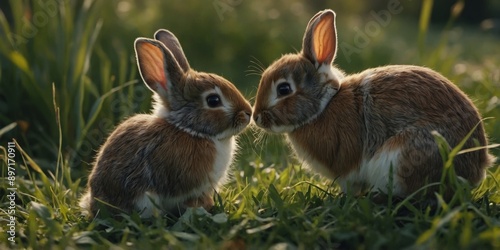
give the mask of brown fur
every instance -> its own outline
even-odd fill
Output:
[[[124,121],[113,131],[99,151],[92,171],[89,177],[87,193],[82,197],[80,204],[91,216],[96,215],[100,208],[104,208],[113,214],[138,210],[142,215],[149,216],[156,212],[155,208],[167,213],[177,213],[187,206],[201,206],[209,209],[213,204],[212,193],[224,179],[236,148],[234,136],[241,132],[250,122],[251,106],[232,83],[218,75],[194,71],[190,67],[177,39],[170,31],[160,30],[154,35],[158,40],[138,38],[135,43],[136,53],[141,76],[147,86],[155,92],[156,104],[152,115],[136,115]],[[216,105],[209,105],[207,99],[208,95],[217,95],[221,101]]]
[[[253,117],[258,126],[273,132],[285,132],[298,155],[313,168],[331,178],[353,178],[354,189],[374,185],[379,181],[369,174],[375,174],[375,178],[386,175],[388,179],[389,173],[371,173],[367,167],[375,167],[379,170],[389,169],[389,166],[370,165],[389,161],[399,153],[392,163],[396,174],[395,187],[403,196],[411,194],[428,183],[440,181],[443,171],[443,162],[432,132],[436,131],[444,137],[451,147],[455,147],[470,131],[474,131],[463,147],[487,146],[488,142],[479,113],[468,97],[456,86],[437,72],[423,67],[399,65],[381,67],[367,70],[358,74],[346,76],[339,70],[331,66],[336,50],[335,14],[329,9],[315,15],[309,23],[304,36],[302,53],[284,56],[275,62],[263,73],[257,94]],[[453,161],[455,172],[475,186],[485,177],[485,169],[493,163],[494,157],[488,154],[487,148],[456,156]],[[274,96],[276,82],[283,82],[284,78],[297,88],[287,96]],[[350,177],[354,172],[359,177]]]
[[[304,125],[289,133],[288,132],[289,139],[295,142],[313,158],[319,161],[330,169],[333,178],[344,176],[359,165],[361,160],[362,150],[358,145],[362,144],[362,125],[362,112],[361,108],[362,102],[362,95],[358,93],[356,84],[343,86],[320,116],[312,122]]]
[[[400,181],[405,187],[406,192],[410,193],[417,190],[426,182],[439,182],[442,172],[442,160],[431,131],[436,131],[442,135],[453,148],[476,126],[480,124],[463,147],[468,148],[487,145],[487,140],[479,113],[471,101],[464,93],[448,80],[439,74],[429,69],[415,66],[388,66],[375,69],[365,95],[369,96],[365,102],[365,121],[366,126],[365,145],[368,145],[364,156],[369,156],[380,147],[399,147],[403,148],[401,164],[399,175]],[[454,160],[455,172],[469,181],[474,185],[484,178],[486,168],[493,162],[485,149],[459,155]],[[390,96],[386,93],[395,93]]]
[[[147,115],[136,115],[126,120],[110,135],[97,156],[94,170],[89,177],[89,186],[92,191],[92,197],[100,199],[121,208],[127,212],[131,212],[134,208],[134,200],[147,191],[173,197],[179,196],[196,187],[201,183],[205,182],[212,168],[207,162],[214,162],[215,150],[212,140],[197,138],[176,128],[162,119]],[[96,201],[92,199],[90,208],[93,212],[97,211]]]

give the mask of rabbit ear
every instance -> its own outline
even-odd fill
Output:
[[[187,60],[180,44],[178,40],[175,36],[174,34],[169,31],[164,29],[159,29],[154,35],[155,39],[161,41],[172,53],[183,70],[186,72],[190,69],[190,66]]]
[[[169,86],[177,84],[181,79],[184,73],[180,67],[177,61],[170,51],[160,42],[155,40],[144,38],[139,38],[135,40],[135,51],[140,74],[143,80],[150,89],[164,96],[168,93]]]
[[[335,22],[335,13],[331,10],[323,10],[325,11],[318,12],[309,22],[304,35],[302,52],[306,58],[307,58],[318,67],[322,64],[331,64],[335,56],[337,48],[337,40]]]

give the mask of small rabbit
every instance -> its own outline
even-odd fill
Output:
[[[374,68],[352,75],[345,75],[342,71],[331,65],[337,50],[337,37],[335,23],[335,14],[331,9],[318,12],[310,21],[305,32],[301,53],[284,55],[264,71],[258,88],[253,115],[256,125],[269,132],[286,133],[288,141],[298,156],[310,168],[330,178],[338,180],[343,191],[358,195],[371,191],[380,191],[386,194],[391,190],[393,195],[404,198],[429,183],[439,181],[443,171],[443,160],[431,131],[438,131],[454,148],[471,130],[475,130],[463,148],[487,145],[487,140],[479,113],[469,98],[458,88],[439,73],[425,67],[397,65]],[[487,148],[458,155],[454,160],[454,167],[457,174],[476,186],[485,176],[485,169],[493,163],[494,157],[488,154]]]
[[[139,211],[142,217],[148,217],[158,213],[170,213],[177,214],[190,206],[201,206],[207,209],[213,206],[212,193],[226,178],[226,174],[237,148],[235,137],[248,125],[251,119],[251,106],[232,83],[217,75],[192,70],[176,37],[168,30],[160,30],[155,33],[155,39],[139,38],[135,40],[135,49],[139,71],[144,82],[154,93],[155,102],[152,114],[139,114],[129,118],[123,122],[113,131],[99,151],[88,181],[88,189],[79,204],[92,217],[104,204],[111,213]]]

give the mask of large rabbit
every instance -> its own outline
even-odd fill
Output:
[[[428,183],[439,182],[443,172],[443,161],[432,132],[437,130],[453,148],[471,131],[475,130],[463,148],[487,145],[487,140],[479,113],[469,98],[458,88],[439,73],[425,67],[396,65],[369,69],[355,75],[345,75],[342,71],[331,65],[337,50],[337,37],[335,23],[335,13],[331,10],[325,10],[316,14],[310,21],[306,29],[301,53],[283,55],[264,71],[259,86],[254,108],[253,118],[258,126],[270,132],[286,133],[288,140],[298,156],[313,170],[338,181],[343,191],[358,194],[371,190],[387,193],[390,189],[395,196],[405,197]],[[485,176],[485,169],[492,164],[494,159],[485,148],[458,155],[453,162],[456,173],[474,185],[479,183]]]
[[[142,217],[148,217],[157,212],[177,214],[185,208],[191,206],[202,206],[206,208],[213,206],[212,193],[226,177],[226,173],[236,149],[235,135],[241,132],[250,122],[251,106],[233,84],[218,75],[193,71],[190,66],[176,37],[168,30],[160,30],[155,33],[155,40],[140,37],[134,42],[138,66],[144,83],[155,93],[153,114],[138,114],[124,121],[114,130],[99,151],[88,181],[88,188],[79,205],[91,215],[95,215],[100,208],[105,206],[113,213],[139,211]]]

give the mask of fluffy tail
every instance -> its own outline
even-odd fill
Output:
[[[91,211],[90,206],[91,198],[90,191],[88,191],[80,198],[79,205],[81,207],[81,211],[84,216],[88,217],[91,215]]]

